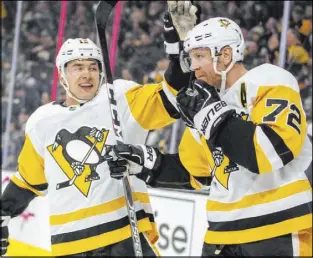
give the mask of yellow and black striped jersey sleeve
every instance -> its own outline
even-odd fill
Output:
[[[189,128],[186,128],[182,137],[178,150],[180,160],[182,164],[189,173],[190,175],[190,182],[194,189],[200,189],[203,187],[200,185],[209,185],[211,181],[210,169],[207,156],[208,157],[209,153],[207,153],[203,145],[202,146],[200,135],[196,131]]]
[[[11,217],[15,217],[19,215],[26,209],[29,204],[37,195],[32,191],[25,188],[19,186],[11,179],[0,198],[1,200],[1,210],[9,213]]]
[[[31,191],[40,196],[45,195],[48,186],[46,178],[44,172],[44,161],[43,157],[39,154],[35,148],[30,136],[26,133],[25,137],[25,141],[22,149],[19,156],[18,161],[18,170],[12,178],[11,180],[18,186],[22,188],[27,189]]]
[[[302,106],[301,97],[298,91],[295,90],[290,87],[282,85],[278,85],[274,86],[259,86],[254,106],[251,113],[251,121],[257,125],[253,139],[258,167],[259,173],[269,172],[281,168],[300,154],[306,134],[306,117]]]
[[[255,173],[263,173],[272,172],[281,168],[298,156],[301,152],[306,135],[306,118],[302,107],[301,98],[299,92],[291,87],[282,85],[275,85],[273,86],[258,86],[254,101],[253,106],[250,112],[251,121],[245,121],[238,117],[232,117],[224,126],[221,130],[217,138],[218,144],[222,147],[224,154],[236,163]]]
[[[206,156],[206,154],[200,142],[198,142],[195,135],[187,128],[185,131],[179,146],[179,152],[176,154],[162,154],[162,161],[159,168],[151,174],[149,174],[150,179],[153,178],[147,183],[153,187],[157,187],[181,189],[197,190],[206,189],[210,184],[212,179],[210,175],[209,165]],[[146,178],[141,178],[145,181],[146,181]]]
[[[42,196],[46,194],[48,186],[46,178],[44,172],[44,162],[42,157],[36,150],[27,132],[25,136],[25,141],[22,149],[18,159],[18,170],[12,177],[2,196],[1,195],[2,208],[10,213],[12,217],[17,216],[23,212],[34,198],[38,196]]]
[[[181,118],[176,104],[176,95],[181,88],[188,85],[191,73],[186,73],[182,72],[179,59],[170,59],[170,61],[167,69],[164,74],[163,79],[160,83],[140,85],[130,89],[126,92],[126,96],[132,115],[143,128],[149,130],[160,128],[166,126],[171,123],[176,119]]]
[[[200,135],[195,131],[187,127],[183,134],[178,150],[180,159],[185,168],[189,171],[190,174],[197,177],[201,177],[210,176],[209,171],[209,165],[207,159],[208,152],[207,154],[201,142]]]
[[[164,127],[175,121],[175,119],[179,118],[180,116],[173,100],[177,91],[166,83],[164,79],[161,83],[153,84],[138,85],[129,89],[126,93],[127,102],[130,109],[132,115],[141,127],[147,130],[151,130],[159,128]]]
[[[40,127],[39,122],[44,117],[46,117],[46,112],[47,110],[45,106],[42,106],[35,111],[29,118],[26,124],[25,131],[25,138],[23,146],[18,158],[18,169],[14,176],[11,179],[15,184],[21,188],[27,189],[33,192],[37,195],[41,196],[46,194],[47,192],[48,185],[44,169],[44,148],[42,145],[44,134],[44,130]]]

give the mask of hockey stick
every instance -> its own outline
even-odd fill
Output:
[[[106,26],[111,12],[117,3],[119,1],[99,1],[96,11],[96,25],[97,29],[103,57],[105,70],[106,74],[106,85],[110,107],[113,128],[116,138],[117,144],[123,144],[124,141],[120,124],[117,107],[117,103],[114,97],[113,80],[107,46],[106,37]],[[143,256],[141,244],[139,234],[137,221],[136,212],[132,195],[132,192],[129,180],[129,176],[128,171],[122,179],[124,192],[130,225],[133,243],[134,253],[136,257],[141,257]]]
[[[77,174],[74,174],[74,177],[73,175],[72,179],[62,182],[58,184],[57,183],[56,190],[57,190],[68,187],[72,185],[73,185],[73,184],[77,177]],[[84,166],[85,163],[88,158],[95,147],[95,146],[98,141],[96,139],[92,146],[87,153],[82,161],[81,166]]]

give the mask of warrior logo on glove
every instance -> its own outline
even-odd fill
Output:
[[[105,158],[101,154],[103,150],[109,131],[105,129],[100,130],[95,127],[90,127],[84,126],[72,133],[65,129],[60,130],[56,135],[54,143],[48,146],[47,148],[51,155],[68,178],[68,180],[57,184],[56,189],[59,190],[74,184],[83,195],[87,197],[91,186],[92,181],[101,179],[99,175],[96,171],[98,165],[105,161]]]

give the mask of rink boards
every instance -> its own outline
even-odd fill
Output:
[[[157,246],[162,256],[200,256],[202,247],[203,239],[207,225],[205,208],[206,202],[206,195],[202,193],[195,193],[191,191],[186,192],[161,189],[150,189],[149,190],[151,201],[159,231],[160,237],[157,243]],[[11,256],[24,255],[30,256],[42,255],[49,255],[50,247],[48,208],[48,197],[38,197],[33,200],[25,212],[11,221],[9,225],[11,244],[7,254]],[[13,173],[6,171],[2,171],[2,190],[4,189]]]

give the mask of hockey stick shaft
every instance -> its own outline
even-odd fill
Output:
[[[117,105],[114,95],[113,83],[113,79],[111,70],[106,39],[106,25],[110,14],[112,10],[116,5],[117,1],[99,1],[96,12],[96,23],[103,56],[105,70],[106,76],[106,85],[108,96],[111,115],[112,120],[113,130],[115,134],[117,144],[123,144],[124,142],[118,112]],[[132,238],[133,242],[134,253],[136,257],[141,257],[143,256],[138,227],[137,221],[136,212],[133,200],[131,186],[129,180],[128,170],[122,180],[123,187],[126,203],[130,225]]]

